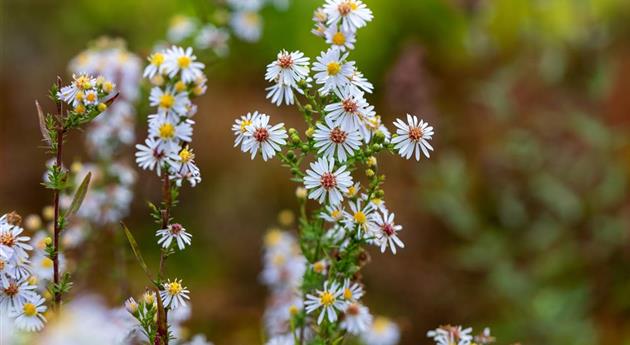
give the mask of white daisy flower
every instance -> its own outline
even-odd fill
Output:
[[[156,172],[158,176],[161,176],[161,170],[163,165],[166,164],[170,166],[175,164],[174,157],[162,148],[160,146],[160,142],[152,138],[147,138],[144,145],[140,144],[135,145],[137,150],[135,154],[136,158],[136,162],[140,168],[147,170],[147,169],[152,171],[157,168]]]
[[[178,92],[170,88],[163,90],[158,87],[151,88],[149,99],[150,105],[158,107],[158,114],[165,115],[172,121],[176,121],[177,117],[172,115],[185,116],[191,103],[189,98],[187,92]]]
[[[234,31],[235,35],[244,40],[250,42],[254,42],[259,40],[262,33],[262,18],[258,12],[247,10],[235,12],[231,17],[230,24]]]
[[[353,31],[346,31],[339,29],[337,25],[332,25],[324,32],[326,43],[330,44],[333,48],[338,49],[342,51],[346,51],[347,49],[351,50],[355,49],[354,44],[356,41],[356,37]]]
[[[369,329],[361,334],[361,339],[365,345],[396,345],[400,339],[400,330],[396,324],[389,319],[383,316],[376,316],[374,319]]]
[[[404,248],[404,244],[398,237],[397,232],[402,231],[402,226],[394,224],[394,220],[395,214],[383,209],[381,212],[377,212],[372,215],[372,221],[371,232],[375,237],[374,243],[380,246],[381,253],[386,251],[388,245],[393,254],[396,254],[396,247]]]
[[[0,310],[8,311],[12,308],[18,309],[22,307],[23,304],[34,299],[37,295],[35,292],[36,286],[32,285],[26,280],[16,281],[18,280],[9,280],[0,287]]]
[[[156,236],[160,237],[158,241],[158,245],[160,245],[164,248],[170,248],[172,242],[176,240],[177,246],[182,251],[186,246],[191,244],[192,235],[188,233],[184,227],[180,224],[176,223],[175,224],[171,224],[165,229],[161,229],[156,232]]]
[[[320,324],[326,315],[329,322],[335,322],[338,316],[336,311],[343,309],[344,305],[343,301],[339,298],[343,292],[339,288],[338,283],[327,281],[324,284],[323,290],[317,290],[316,295],[310,294],[306,294],[305,309],[308,314],[309,314],[316,310],[322,308],[316,323]]]
[[[232,127],[232,130],[235,136],[235,142],[234,147],[238,146],[246,138],[245,134],[247,133],[247,127],[253,124],[254,121],[258,118],[260,114],[256,111],[253,113],[248,113],[240,117],[240,119],[236,119]]]
[[[394,124],[397,128],[397,136],[390,141],[395,144],[395,148],[403,158],[409,159],[415,152],[415,160],[419,161],[421,156],[421,152],[428,158],[430,158],[429,150],[433,152],[433,147],[429,144],[428,140],[431,140],[434,133],[433,127],[422,120],[418,120],[417,116],[412,116],[408,114],[407,117],[407,123],[404,123],[401,119],[397,119]]]
[[[359,199],[354,202],[349,202],[350,208],[350,212],[345,212],[344,219],[345,217],[345,223],[348,228],[355,229],[356,227],[358,236],[360,236],[368,231],[373,225],[372,214],[374,210],[372,206],[368,203],[364,206],[362,205],[363,201]]]
[[[326,275],[328,271],[328,267],[330,266],[327,260],[326,259],[322,259],[312,264],[312,268],[313,272],[323,275]]]
[[[83,100],[84,104],[89,105],[96,105],[99,103],[99,99],[97,91],[93,89],[89,90],[88,90],[84,93]]]
[[[154,117],[149,120],[149,135],[157,140],[160,148],[166,150],[167,152],[177,150],[179,147],[181,142],[191,142],[192,140],[193,129],[190,120],[177,124],[176,123],[160,117]]]
[[[160,291],[160,297],[161,297],[165,307],[169,308],[172,310],[176,309],[181,306],[186,306],[189,299],[189,291],[186,287],[182,287],[181,280],[174,279],[176,280],[170,281],[170,280],[163,284],[163,290]]]
[[[32,247],[27,243],[30,241],[30,237],[26,236],[19,236],[25,230],[19,226],[6,223],[0,224],[0,257],[4,257],[6,260],[14,256],[20,259],[26,259],[28,255],[27,251],[32,250]]]
[[[315,147],[319,148],[318,153],[321,154],[330,159],[334,159],[336,155],[338,162],[345,162],[348,158],[353,156],[355,151],[361,146],[361,134],[356,130],[351,130],[347,131],[343,130],[330,118],[327,116],[325,120],[326,124],[318,123],[315,131],[313,137],[315,140]]]
[[[229,51],[228,43],[230,36],[228,32],[224,29],[218,28],[211,24],[206,24],[200,31],[195,39],[195,45],[201,49],[206,49],[211,48],[217,56],[223,57],[227,55]]]
[[[352,92],[362,91],[368,93],[372,93],[374,88],[372,84],[364,76],[364,75],[355,68],[353,73],[349,78]]]
[[[332,223],[336,223],[342,220],[344,216],[344,211],[342,206],[340,205],[336,205],[338,206],[326,206],[326,207],[325,211],[320,213],[320,218],[321,218],[328,222]]]
[[[174,46],[165,52],[164,71],[171,79],[181,72],[181,80],[185,83],[192,83],[198,78],[203,75],[204,64],[196,61],[196,58],[191,47],[186,48],[186,51],[181,47]]]
[[[372,11],[360,0],[327,0],[324,6],[324,10],[327,16],[327,25],[335,25],[340,22],[343,30],[350,31],[354,31],[367,25],[373,18]]]
[[[304,53],[298,51],[290,52],[283,50],[278,53],[276,60],[267,66],[267,71],[264,78],[269,81],[296,87],[299,81],[307,78],[309,74],[309,58],[304,56]]]
[[[329,119],[346,131],[357,130],[361,131],[361,133],[366,132],[366,124],[374,115],[375,117],[374,107],[368,104],[364,97],[362,92],[353,93],[350,88],[345,87],[338,95],[340,99],[340,102],[333,103],[326,106],[324,109],[327,114],[325,119]]]
[[[164,52],[155,52],[148,57],[149,65],[146,66],[143,73],[143,77],[146,78],[151,79],[158,75],[163,73],[164,66],[165,56]]]
[[[257,118],[253,120],[252,124],[246,127],[247,132],[244,134],[245,138],[242,145],[242,152],[251,152],[251,158],[254,159],[259,149],[262,154],[264,162],[274,157],[277,151],[281,151],[281,146],[286,144],[286,138],[288,138],[288,134],[284,128],[284,123],[281,123],[274,126],[269,125],[269,116],[265,114],[260,114]]]
[[[443,326],[433,330],[427,331],[427,337],[431,338],[435,341],[437,345],[470,345],[473,339],[472,332],[472,328],[468,328],[464,329],[460,326]]]
[[[351,186],[345,194],[346,197],[349,198],[353,198],[357,196],[361,189],[360,182],[356,182],[353,186]]]
[[[338,205],[343,199],[343,193],[347,192],[348,188],[352,185],[352,177],[349,171],[346,171],[346,165],[342,166],[333,172],[335,160],[322,157],[310,164],[310,169],[307,170],[304,179],[304,184],[306,189],[311,190],[309,194],[310,199],[318,200],[321,205],[328,199],[331,205]]]
[[[351,334],[358,335],[363,333],[368,330],[372,323],[372,316],[369,312],[369,309],[365,306],[356,302],[346,303],[344,310],[343,309],[344,315],[343,321],[340,324],[341,329],[347,330]]]
[[[170,167],[170,179],[176,182],[177,186],[181,186],[183,180],[187,180],[193,188],[201,181],[200,171],[195,163],[194,158],[195,156],[192,149],[190,149],[186,145],[174,158],[174,163]]]
[[[362,297],[364,293],[363,288],[360,284],[355,282],[351,282],[350,279],[345,279],[342,287],[343,295],[343,299],[347,301],[358,301]]]
[[[339,49],[330,48],[318,57],[312,67],[313,71],[317,72],[314,77],[317,84],[324,84],[318,91],[323,95],[327,95],[330,91],[337,90],[342,90],[350,83],[350,79],[354,72],[354,62],[345,61],[349,53],[342,54]]]
[[[43,314],[47,309],[45,305],[45,299],[37,295],[33,299],[25,303],[19,308],[15,308],[9,313],[14,319],[16,327],[22,330],[30,332],[39,331],[44,327],[46,320]]]
[[[266,263],[262,272],[261,271],[260,279],[262,283],[278,290],[284,290],[288,287],[294,287],[299,285],[306,270],[306,260],[303,256],[294,254],[292,250],[286,251],[277,250],[266,253],[264,262]]]
[[[78,100],[77,99],[78,93],[82,99],[85,91],[93,88],[96,84],[96,79],[86,74],[81,74],[79,75],[73,75],[73,81],[68,85],[61,88],[58,92],[57,96],[66,103],[71,104],[75,106],[80,103],[81,99]]]
[[[177,43],[183,40],[191,35],[195,31],[196,27],[196,22],[191,17],[180,15],[175,15],[171,20],[170,25],[167,32],[167,37],[169,41],[173,43]]]

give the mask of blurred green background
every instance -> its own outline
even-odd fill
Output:
[[[372,262],[365,268],[366,302],[374,313],[392,316],[403,329],[402,344],[428,344],[425,331],[445,323],[492,327],[501,343],[546,344],[630,344],[630,2],[623,0],[366,0],[376,19],[360,32],[352,58],[377,89],[368,99],[388,123],[406,113],[418,114],[436,127],[433,159],[417,163],[386,156],[379,160],[387,175],[386,201],[404,227],[405,250],[395,256],[371,250]],[[237,115],[258,109],[291,126],[300,126],[300,118],[290,107],[276,108],[265,101],[264,67],[280,49],[301,50],[314,58],[326,45],[310,33],[312,12],[323,0],[294,0],[286,12],[265,8],[263,40],[252,45],[232,40],[230,57],[208,64],[209,91],[199,102],[194,145],[204,181],[195,189],[185,188],[174,216],[196,236],[192,249],[169,259],[169,273],[182,277],[192,292],[193,318],[188,324],[194,332],[203,332],[217,344],[258,344],[266,292],[256,279],[260,269],[261,237],[267,228],[275,225],[278,211],[296,207],[288,173],[275,162],[253,161],[232,147],[230,124]],[[33,99],[45,100],[47,90],[57,74],[65,75],[68,60],[86,47],[88,42],[102,35],[125,38],[130,49],[145,58],[155,42],[163,38],[172,14],[211,15],[211,0],[71,1],[4,0],[1,4],[0,133],[0,210],[37,214],[51,199],[40,183],[46,156],[41,148]],[[79,291],[90,289],[102,292],[114,306],[124,297],[109,276],[117,242],[104,232],[84,250],[94,252],[93,274],[80,278]],[[150,174],[141,172],[129,225],[137,234],[149,262],[157,264],[154,229],[143,201],[159,199],[160,183]],[[134,263],[129,264],[128,293],[139,294],[147,283]],[[74,134],[67,160],[83,155],[82,138]],[[138,139],[145,135],[144,112],[137,124]]]

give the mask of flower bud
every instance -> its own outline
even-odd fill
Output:
[[[372,156],[371,156],[367,158],[367,165],[372,167],[377,165],[377,161],[376,157]]]
[[[288,227],[288,226],[292,225],[295,219],[295,216],[291,210],[286,209],[281,211],[278,215],[278,223],[282,226]]]
[[[306,199],[307,195],[307,190],[303,187],[297,187],[295,193],[296,197],[299,199]]]
[[[143,298],[146,304],[151,305],[153,305],[155,302],[155,293],[151,291],[147,291],[143,294]]]
[[[47,237],[44,239],[44,243],[47,247],[48,246],[52,245],[52,241],[53,242],[51,237]]]
[[[313,106],[311,104],[307,104],[304,106],[304,110],[307,115],[311,115],[313,111]]]
[[[375,173],[372,169],[366,169],[365,171],[365,175],[368,177],[372,177],[376,174]]]
[[[106,104],[104,103],[99,103],[97,107],[98,111],[100,112],[104,112],[108,108]]]
[[[301,141],[298,135],[292,135],[291,137],[291,141],[295,144],[299,144]]]
[[[54,217],[54,210],[53,206],[47,206],[43,208],[42,213],[45,220],[52,220]]]
[[[385,139],[385,135],[381,130],[377,130],[374,134],[373,139],[374,137],[374,141],[379,143],[384,141]]]
[[[138,306],[137,302],[132,298],[134,297],[131,297],[125,301],[125,309],[131,314],[135,316],[138,310]]]
[[[312,127],[310,127],[305,131],[305,135],[309,138],[311,138],[313,136],[315,129]]]
[[[291,137],[292,136],[298,133],[296,129],[294,128],[290,128],[288,129],[288,133]]]

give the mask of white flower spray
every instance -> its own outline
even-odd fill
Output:
[[[149,64],[144,71],[144,76],[150,80],[153,85],[149,99],[150,105],[156,108],[156,112],[148,116],[148,135],[143,144],[136,145],[136,163],[143,169],[154,171],[162,180],[162,201],[159,206],[150,204],[153,217],[159,225],[156,235],[161,252],[160,257],[159,270],[156,278],[149,270],[130,231],[124,228],[137,260],[155,286],[146,292],[139,303],[129,299],[126,304],[128,311],[136,318],[142,331],[151,344],[168,344],[170,340],[176,337],[170,316],[184,309],[188,310],[189,290],[180,279],[166,279],[166,262],[168,257],[178,251],[185,250],[192,242],[192,236],[182,224],[173,222],[172,209],[176,204],[180,189],[184,183],[188,183],[193,187],[202,181],[200,171],[195,162],[195,156],[191,146],[194,123],[193,119],[197,109],[190,99],[206,93],[206,78],[203,72],[204,64],[197,61],[192,49],[173,46],[165,50],[155,52],[149,58]]]
[[[294,246],[286,236],[269,233],[266,241],[264,282],[272,285],[272,298],[284,301],[277,308],[272,302],[266,314],[270,344],[340,343],[348,336],[355,336],[367,344],[394,345],[401,336],[395,323],[383,317],[373,317],[361,300],[364,291],[357,274],[368,259],[364,245],[375,245],[383,252],[388,249],[394,254],[405,245],[400,237],[401,226],[395,223],[395,216],[385,205],[382,185],[386,177],[379,174],[377,155],[382,152],[398,153],[405,158],[428,158],[432,147],[429,143],[434,133],[433,127],[409,114],[406,123],[400,120],[395,121],[396,133],[392,136],[365,97],[373,91],[373,86],[348,58],[358,39],[358,30],[373,19],[372,11],[360,0],[328,0],[315,13],[315,34],[323,38],[330,46],[317,57],[311,67],[310,59],[300,52],[279,51],[275,61],[268,65],[265,77],[272,84],[267,90],[267,97],[273,104],[295,104],[303,116],[306,126],[302,136],[298,130],[271,123],[268,115],[255,112],[240,117],[232,127],[235,137],[235,145],[255,158],[258,153],[266,160],[276,157],[291,171],[294,181],[304,184],[296,193],[300,206],[299,237]],[[277,286],[291,272],[300,272],[304,271],[300,279],[287,285],[291,293],[282,298],[277,297]],[[318,206],[311,210],[307,205],[308,198],[314,200]]]

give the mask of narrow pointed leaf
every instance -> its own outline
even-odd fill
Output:
[[[47,128],[44,114],[38,101],[34,101],[37,109],[39,126],[43,139],[50,145],[52,144],[52,141]]]
[[[121,222],[121,226],[122,226],[129,243],[135,256],[137,261],[149,279],[150,281],[154,281],[146,263],[143,258],[138,245],[135,239],[130,231],[125,224]]]
[[[91,178],[91,172],[88,173],[84,178],[82,182],[76,191],[70,206],[64,215],[64,219],[68,217],[75,214],[79,209],[86,196]]]

